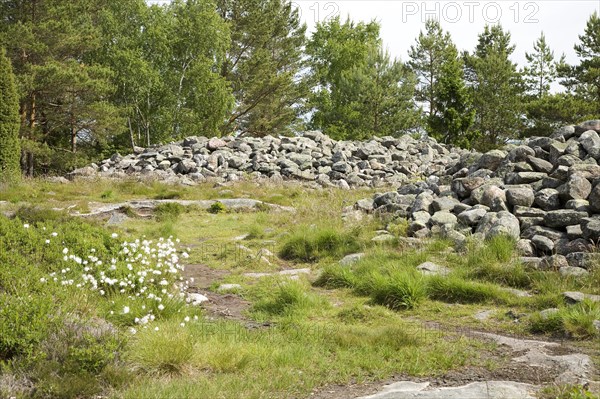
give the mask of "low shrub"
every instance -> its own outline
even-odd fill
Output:
[[[223,213],[227,211],[227,207],[222,203],[218,201],[216,201],[209,207],[207,211],[210,213],[215,214]]]
[[[181,328],[179,324],[171,323],[162,323],[154,327],[157,329],[144,329],[137,334],[130,344],[130,347],[125,357],[135,368],[148,373],[156,373],[177,374],[181,373],[186,365],[192,359],[194,343],[190,332],[186,329]]]
[[[585,300],[577,304],[567,307],[561,308],[556,312],[542,316],[541,312],[532,315],[529,321],[529,328],[532,333],[539,333],[570,337],[578,339],[587,339],[600,337],[600,333],[594,325],[594,320],[600,320],[600,304],[589,300]]]

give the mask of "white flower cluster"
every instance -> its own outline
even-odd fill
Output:
[[[132,242],[122,242],[119,254],[105,262],[98,257],[94,248],[87,256],[77,256],[66,246],[62,251],[64,261],[71,265],[49,275],[50,279],[57,283],[67,286],[73,285],[78,288],[89,289],[107,297],[126,296],[131,303],[116,311],[111,311],[111,314],[129,315],[134,323],[145,327],[156,318],[157,312],[162,312],[165,308],[162,302],[170,300],[182,300],[190,283],[180,275],[184,268],[179,262],[180,257],[187,258],[188,254],[184,252],[179,254],[176,248],[176,242],[171,237],[167,239],[160,238],[156,243],[150,240],[136,240]],[[145,315],[138,317],[140,312],[133,312],[134,308],[142,311]],[[41,283],[49,280],[42,278]],[[115,233],[112,238],[117,238]]]

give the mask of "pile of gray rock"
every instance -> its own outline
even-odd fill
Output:
[[[117,154],[99,163],[72,172],[68,177],[95,176],[121,178],[129,176],[147,177],[168,182],[190,184],[208,179],[227,181],[233,181],[245,178],[266,178],[276,181],[287,179],[315,182],[323,187],[378,187],[388,185],[398,186],[408,181],[431,175],[441,175],[458,163],[467,151],[443,145],[432,139],[415,139],[411,136],[374,138],[369,141],[335,141],[320,132],[310,131],[299,137],[234,138],[230,137],[216,138],[190,137],[180,142],[146,149],[138,148],[134,154],[123,156]]]
[[[398,190],[376,195],[373,199],[359,200],[353,207],[364,212],[405,218],[409,220],[408,234],[413,237],[427,237],[438,234],[453,240],[458,245],[463,245],[469,235],[482,240],[504,233],[518,240],[518,248],[527,263],[535,268],[553,268],[570,275],[581,275],[596,264],[600,264],[597,254],[592,251],[600,241],[600,119],[577,126],[564,127],[549,137],[536,137],[528,139],[519,145],[511,145],[502,150],[494,150],[483,154],[475,153],[464,153],[457,163],[449,164],[444,174],[433,175],[420,182],[402,185]]]

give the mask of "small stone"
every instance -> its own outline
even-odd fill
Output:
[[[457,220],[457,217],[453,214],[447,211],[437,211],[431,218],[431,222],[435,225],[456,224]]]
[[[589,215],[585,212],[581,212],[573,210],[567,209],[548,211],[544,217],[544,224],[549,227],[556,228],[561,228],[573,225],[580,224],[583,218],[585,218]]]
[[[579,140],[581,144],[584,148],[592,157],[597,159],[600,158],[600,137],[596,131],[592,130],[588,130],[581,135]]]
[[[536,270],[541,268],[542,259],[537,257],[521,257],[521,262],[525,267]]]
[[[207,148],[212,151],[214,151],[222,147],[224,147],[228,144],[223,140],[218,138],[212,138],[208,141],[207,146]]]
[[[201,294],[197,293],[189,293],[187,294],[188,302],[189,302],[193,305],[200,305],[205,302],[209,301],[209,298]]]
[[[374,201],[371,199],[362,199],[358,201],[357,201],[355,205],[355,208],[361,211],[363,211],[369,213],[373,211],[375,207]]]
[[[550,256],[546,256],[542,258],[541,267],[546,270],[559,270],[560,268],[569,266],[565,256],[561,255],[554,255]]]
[[[388,233],[384,234],[381,234],[374,237],[371,241],[376,242],[389,242],[395,240],[395,237],[392,235]]]
[[[560,208],[560,199],[559,192],[555,189],[550,188],[546,188],[541,190],[536,193],[534,203],[540,208],[546,211],[556,210]]]
[[[242,288],[243,287],[239,284],[221,284],[217,289],[218,292],[225,292],[238,290]]]
[[[417,266],[417,270],[421,271],[424,275],[440,275],[445,276],[449,274],[451,270],[443,266],[438,265],[432,262],[426,262]]]
[[[569,266],[562,266],[564,267],[560,267],[559,272],[562,276],[583,277],[589,275],[588,271],[582,268]]]
[[[473,316],[476,319],[482,321],[489,319],[495,312],[494,310],[485,310],[477,313]]]
[[[461,212],[458,216],[458,221],[462,224],[466,226],[476,226],[479,222],[487,213],[486,209],[480,208],[476,209],[475,208]]]
[[[534,203],[535,197],[533,190],[529,187],[511,187],[506,189],[506,198],[509,204],[513,206],[520,206],[529,207]]]
[[[558,313],[560,309],[556,308],[548,308],[550,309],[546,309],[539,312],[542,319],[545,320]]]
[[[359,261],[363,258],[365,254],[363,253],[357,253],[353,254],[347,255],[344,258],[339,261],[340,265],[344,266],[348,266],[353,264]]]
[[[558,188],[559,194],[561,198],[564,202],[574,199],[587,199],[591,192],[592,186],[590,182],[585,178],[579,175],[572,175],[567,182]]]
[[[533,256],[535,252],[535,249],[531,241],[526,239],[521,239],[517,241],[516,245],[516,249],[518,253],[522,256],[527,257]]]

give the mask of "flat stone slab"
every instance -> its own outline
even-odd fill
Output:
[[[256,209],[259,205],[274,211],[287,212],[295,212],[295,208],[266,203],[258,200],[241,198],[243,199],[228,199],[206,200],[135,200],[119,203],[110,204],[90,203],[89,205],[92,210],[88,213],[74,213],[74,216],[88,217],[101,216],[106,214],[110,214],[122,208],[127,207],[135,210],[152,209],[156,208],[159,204],[174,203],[184,206],[196,206],[202,209],[208,209],[213,205],[218,202],[222,203],[227,209],[239,210],[246,209]]]
[[[429,388],[429,383],[418,383],[407,381],[402,381],[385,386],[382,392],[373,395],[357,398],[358,399],[407,399],[411,398],[426,399],[504,399],[508,398],[513,399],[536,399],[535,393],[538,389],[537,387],[529,384],[507,381],[476,382],[462,386],[450,387]]]
[[[290,269],[272,273],[244,273],[242,276],[252,278],[260,278],[272,276],[285,276],[290,278],[297,277],[301,275],[306,275],[311,273],[311,268],[304,268],[302,269]]]
[[[427,275],[440,275],[444,276],[448,275],[451,271],[449,268],[442,266],[436,264],[432,262],[426,262],[417,266],[417,270],[419,270],[422,274]]]
[[[588,355],[580,353],[576,353],[564,355],[552,355],[552,348],[560,347],[559,343],[543,341],[514,338],[491,333],[477,332],[472,332],[476,335],[490,339],[501,345],[505,345],[517,352],[526,352],[520,356],[512,359],[515,362],[542,367],[557,368],[562,370],[561,374],[556,378],[555,382],[563,384],[585,384],[591,382],[595,371],[592,360]]]

